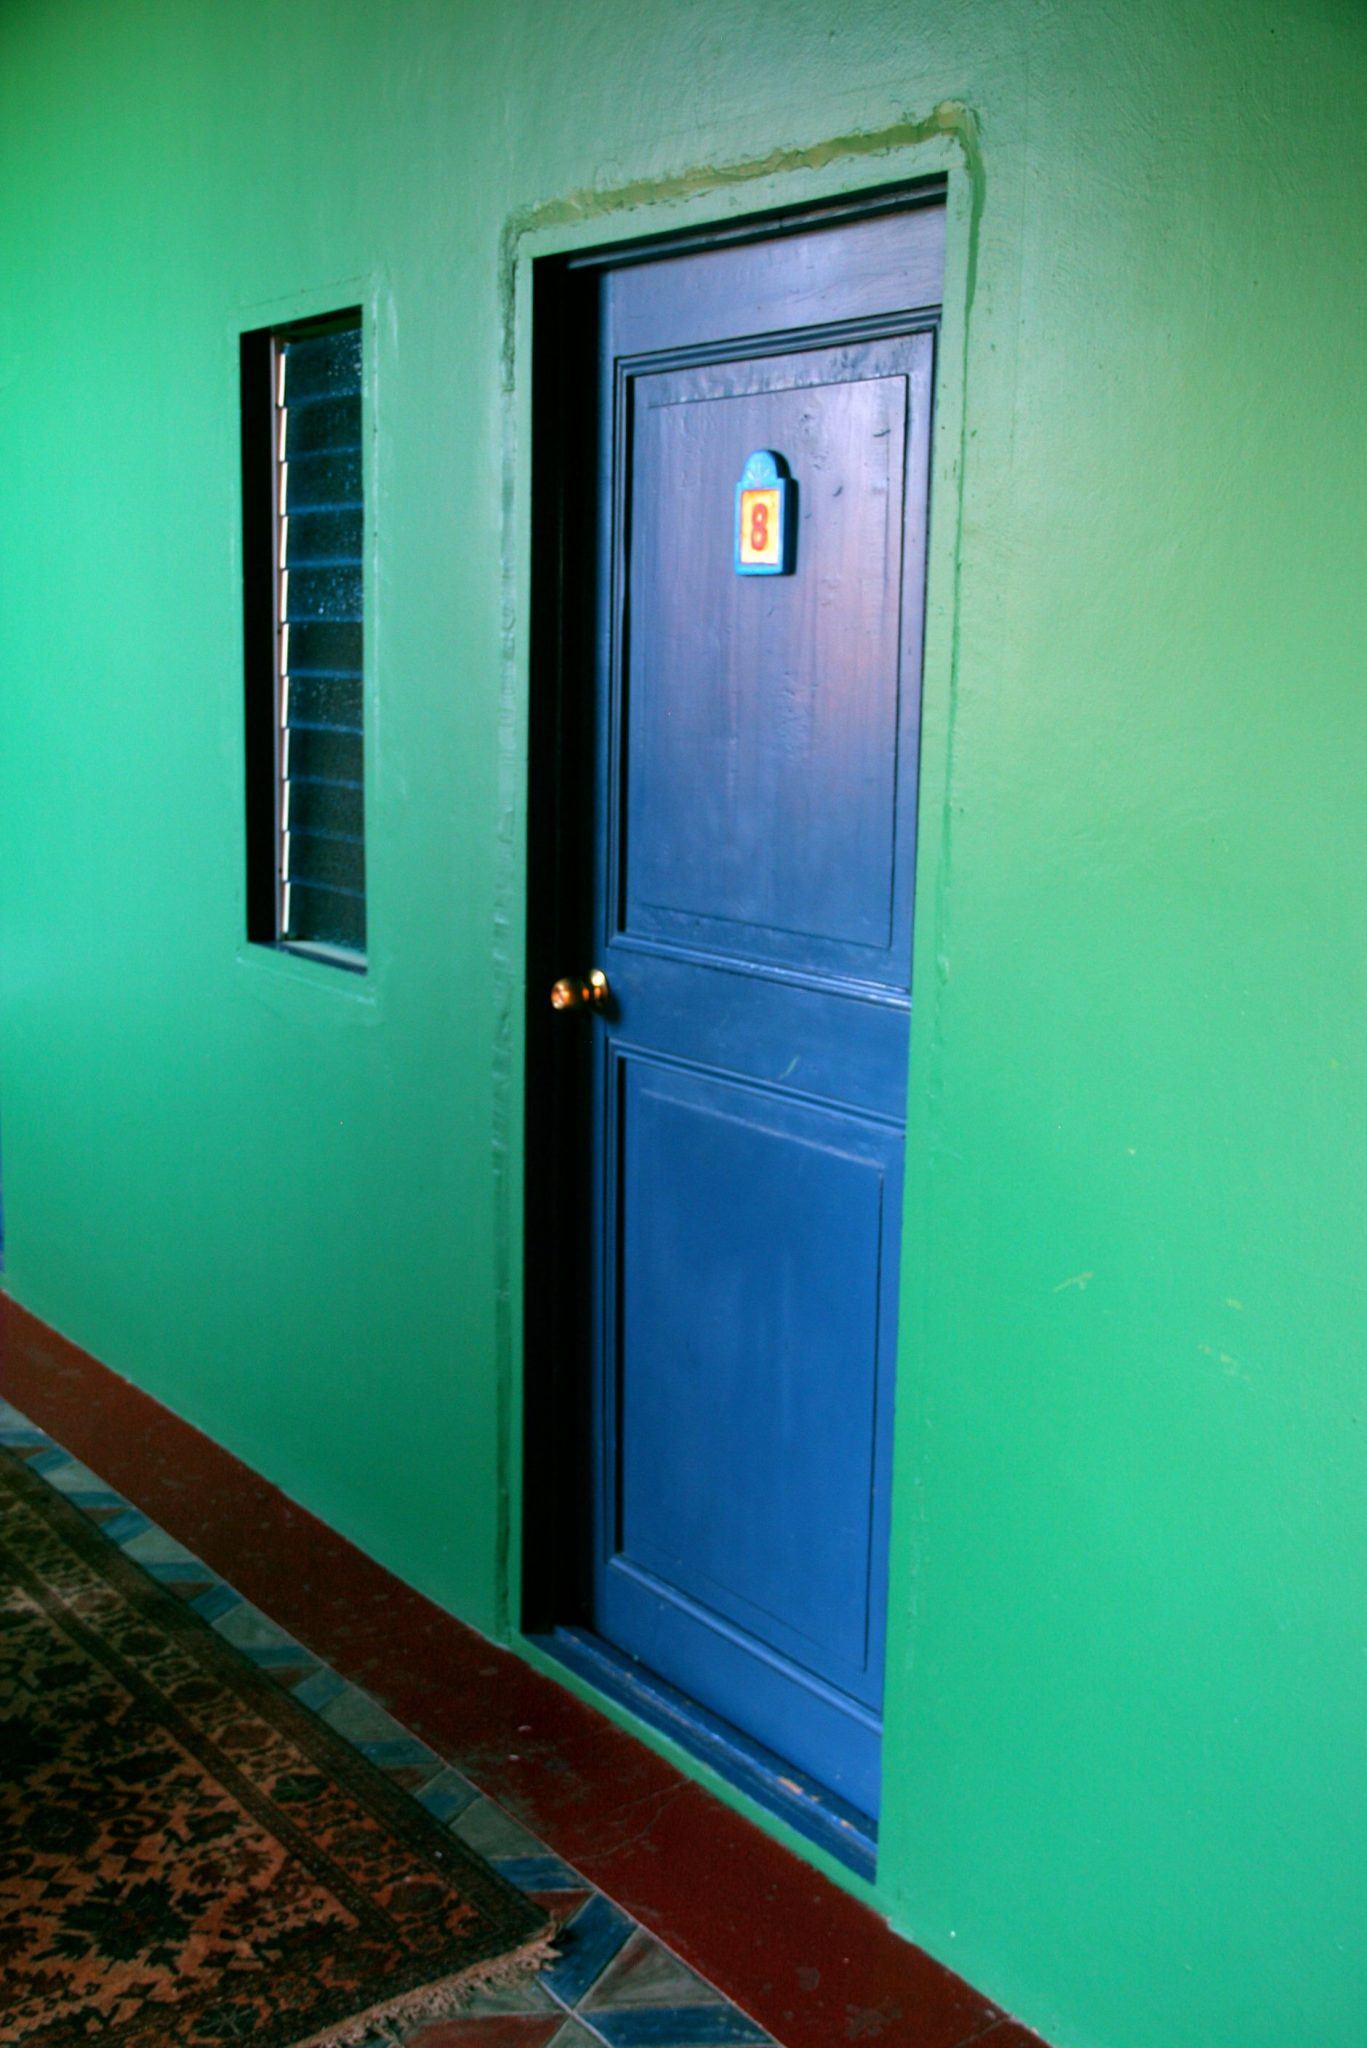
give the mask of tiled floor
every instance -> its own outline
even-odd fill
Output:
[[[457,1827],[498,1826],[495,1859],[508,1858],[566,1926],[562,1976],[548,1973],[518,2012],[500,2008],[415,2036],[415,2048],[669,2047],[772,2040],[784,2048],[1041,2048],[1040,2042],[964,1981],[890,1930],[879,1917],[590,1706],[415,1592],[210,1440],[0,1294],[0,1393],[106,1482],[107,1514],[134,1552],[174,1540],[159,1566],[208,1570],[197,1592],[226,1601],[218,1625],[254,1636],[256,1656],[289,1684],[341,1684],[323,1710],[345,1714],[344,1692],[384,1711],[362,1740],[414,1744],[418,1761],[388,1760],[396,1771],[415,1770],[429,1800],[454,1791]]]
[[[722,2048],[722,2044],[771,2044],[773,2038],[356,1686],[322,1663],[230,1585],[9,1404],[0,1400],[0,1444],[24,1456],[29,1468],[99,1525],[105,1537],[186,1602],[223,1637],[399,1784],[552,1916],[558,1930],[557,1957],[534,1981],[477,1995],[466,2017],[420,2028],[407,2037],[412,2048]]]

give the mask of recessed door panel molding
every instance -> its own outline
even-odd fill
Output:
[[[873,1460],[879,1399],[890,1399],[891,1362],[882,1345],[886,1213],[896,1213],[900,1136],[894,1129],[696,1071],[622,1054],[620,1063],[619,1214],[622,1374],[621,1406],[608,1425],[617,1451],[607,1478],[618,1515],[609,1551],[768,1644],[790,1661],[875,1706],[881,1691],[881,1641],[870,1611],[884,1502]],[[744,1486],[700,1488],[694,1475],[721,1469],[739,1442],[748,1446]]]

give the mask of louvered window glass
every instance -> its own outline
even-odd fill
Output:
[[[363,759],[363,549],[361,331],[359,316],[341,316],[326,323],[244,337],[244,486],[247,537],[249,930],[252,937],[327,954],[348,965],[363,965],[366,937]],[[269,430],[266,460],[251,442],[263,425]],[[269,569],[269,607],[261,600],[260,575]]]

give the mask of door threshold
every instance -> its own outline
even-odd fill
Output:
[[[560,1627],[548,1632],[529,1634],[527,1640],[603,1694],[664,1734],[690,1755],[714,1769],[741,1792],[865,1880],[874,1881],[877,1850],[877,1822],[760,1745],[597,1636],[578,1628]]]

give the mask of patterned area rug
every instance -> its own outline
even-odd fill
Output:
[[[457,2012],[471,1988],[538,1966],[548,1953],[541,1913],[355,1751],[267,1679],[9,1453],[0,1449],[0,2039],[7,2047],[220,2048],[339,2048]]]

